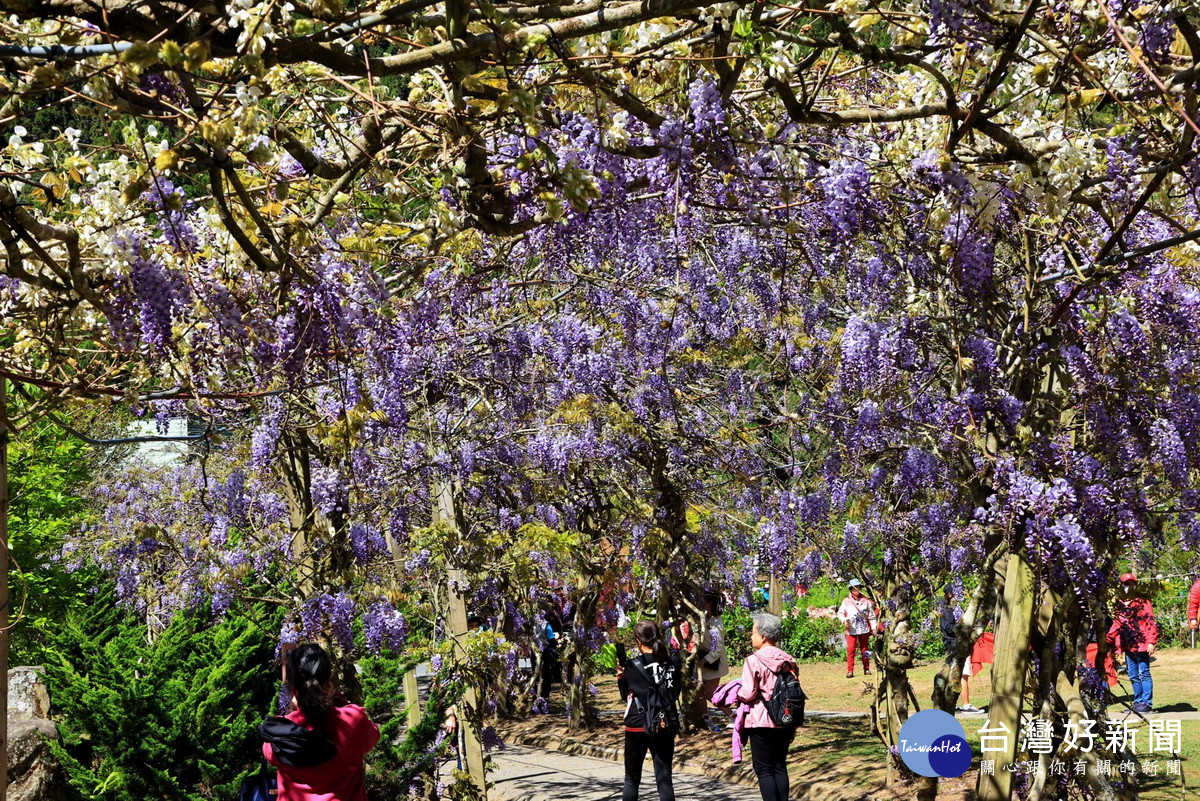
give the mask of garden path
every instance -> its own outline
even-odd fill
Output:
[[[489,794],[489,801],[559,801],[566,798],[575,801],[615,801],[620,799],[623,780],[623,766],[616,762],[520,746],[510,746],[492,754],[497,769],[488,778],[496,784]],[[676,772],[673,780],[677,798],[702,798],[706,801],[757,801],[761,795],[754,789],[692,774]],[[656,798],[652,767],[647,758],[642,780],[641,797],[649,799]]]

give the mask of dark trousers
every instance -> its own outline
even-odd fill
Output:
[[[787,770],[787,754],[795,733],[794,729],[772,728],[749,728],[749,742],[751,747],[753,768],[758,780],[763,801],[788,801],[789,781]]]
[[[659,801],[674,801],[675,797],[673,788],[672,765],[675,743],[675,735],[663,735],[651,736],[643,732],[627,732],[625,734],[625,774],[622,801],[637,801],[643,766],[647,752],[651,753]]]
[[[540,698],[548,698],[556,680],[561,678],[561,666],[558,655],[558,649],[554,646],[546,646],[541,653],[541,665],[540,688],[538,694]]]

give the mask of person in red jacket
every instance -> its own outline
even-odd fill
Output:
[[[1108,639],[1125,654],[1127,672],[1133,687],[1134,699],[1133,710],[1139,713],[1150,713],[1153,708],[1153,686],[1150,670],[1150,659],[1157,645],[1158,631],[1152,606],[1148,599],[1136,595],[1137,579],[1131,572],[1120,576],[1121,587],[1114,612],[1114,620],[1108,632]]]
[[[294,708],[286,716],[267,718],[258,728],[264,740],[263,753],[266,761],[278,768],[278,801],[366,801],[364,756],[378,743],[379,729],[368,717],[363,707],[350,703],[333,689],[331,660],[319,645],[307,644],[291,650],[286,657],[285,681],[294,701]]]
[[[1200,579],[1197,579],[1190,588],[1188,595],[1187,618],[1189,628],[1193,630],[1200,628]]]

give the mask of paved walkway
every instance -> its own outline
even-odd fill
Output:
[[[574,801],[614,801],[620,799],[623,781],[623,767],[620,763],[518,746],[510,746],[491,754],[497,769],[488,776],[496,785],[489,793],[489,801],[560,801],[565,798]],[[753,789],[695,775],[675,772],[674,785],[677,798],[702,798],[706,801],[757,801],[762,797]],[[642,779],[641,797],[650,801],[657,798],[651,762],[647,758]]]

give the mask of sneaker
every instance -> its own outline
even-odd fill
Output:
[[[853,672],[849,672],[845,675],[847,679],[851,679],[855,677]]]
[[[982,710],[969,703],[957,708],[959,711],[965,714],[982,714]]]
[[[871,675],[872,671],[868,668],[864,668],[863,674],[866,675]]]
[[[1135,713],[1144,714],[1152,713],[1153,709],[1151,705],[1143,703],[1135,703],[1132,708]]]

